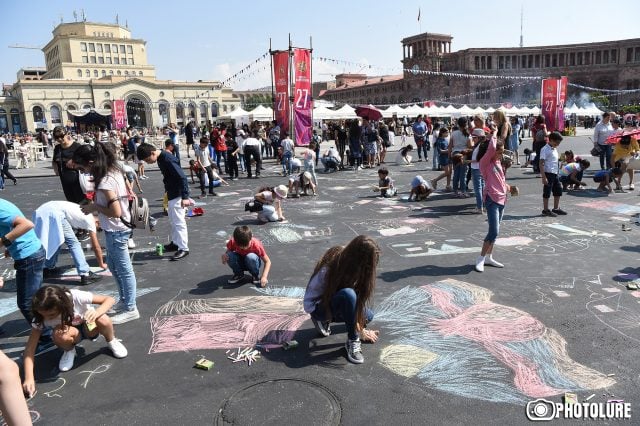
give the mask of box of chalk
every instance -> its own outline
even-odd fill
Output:
[[[206,359],[202,358],[195,363],[195,367],[199,369],[205,370],[209,370],[214,366],[214,362]]]

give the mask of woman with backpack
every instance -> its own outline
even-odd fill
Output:
[[[540,174],[539,164],[540,152],[542,148],[546,145],[547,139],[549,133],[546,126],[544,117],[541,113],[536,119],[532,129],[532,133],[534,138],[533,143],[532,149],[535,153],[535,161],[533,161],[533,170],[535,174]]]
[[[103,144],[99,143],[94,146],[85,145],[81,146],[74,152],[72,161],[76,167],[92,175],[94,179],[95,191],[94,202],[83,205],[82,209],[85,214],[97,212],[101,227],[104,231],[108,255],[107,264],[117,283],[119,296],[119,301],[112,309],[117,313],[112,318],[113,324],[120,324],[140,318],[136,303],[136,288],[137,284],[128,249],[128,242],[133,232],[124,222],[130,223],[132,219],[129,209],[129,196],[122,171],[118,167],[113,144],[109,143]]]

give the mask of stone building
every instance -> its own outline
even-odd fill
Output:
[[[569,82],[581,86],[606,89],[640,89],[640,39],[549,46],[504,48],[474,48],[451,52],[452,36],[443,34],[425,33],[402,39],[403,56],[402,62],[404,73],[400,76],[370,77],[352,74],[350,79],[336,77],[336,88],[322,93],[323,99],[343,103],[384,105],[432,100],[450,102],[458,104],[491,104],[509,102],[514,104],[539,103],[540,79],[526,80],[513,77],[551,77],[568,76]],[[611,104],[624,104],[640,101],[640,93],[612,96]],[[569,99],[578,97],[580,93],[590,91],[569,86]]]
[[[3,91],[0,95],[0,132],[15,132],[34,131],[39,128],[51,128],[60,124],[68,124],[72,118],[69,112],[93,108],[107,115],[114,100],[126,100],[128,124],[140,127],[164,126],[169,123],[185,124],[189,120],[202,123],[232,111],[241,104],[233,95],[232,89],[220,86],[219,82],[211,81],[188,82],[156,79],[155,67],[147,62],[146,41],[132,38],[130,30],[119,25],[87,22],[61,23],[53,30],[53,39],[43,47],[46,69],[20,69],[15,84],[3,86]]]

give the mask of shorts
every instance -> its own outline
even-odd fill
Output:
[[[449,165],[450,161],[450,159],[448,155],[446,154],[442,155],[439,155],[438,158],[438,164],[441,166],[445,166]]]
[[[558,197],[562,195],[562,187],[558,178],[558,174],[548,173],[545,172],[545,175],[549,184],[543,186],[543,198],[549,199],[552,192],[554,197]]]

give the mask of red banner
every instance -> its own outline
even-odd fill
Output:
[[[557,125],[556,130],[563,131],[565,127],[564,112],[565,103],[566,103],[567,94],[568,78],[565,76],[558,80],[558,92],[557,115]]]
[[[289,105],[289,51],[277,51],[272,54],[273,72],[275,87],[275,94],[274,105],[275,119],[280,127],[281,135],[285,132],[289,133],[289,118],[290,114]]]
[[[295,140],[297,145],[308,145],[311,140],[313,127],[312,112],[312,95],[311,64],[311,50],[296,48],[293,52],[294,82],[295,91],[294,98],[294,106]]]
[[[557,118],[558,96],[558,79],[544,79],[542,82],[542,95],[541,93],[542,113],[545,118],[546,127],[550,131],[556,130],[557,126],[556,120]]]
[[[114,100],[112,104],[112,122],[113,126],[116,130],[120,130],[126,127],[126,108],[124,100]]]

